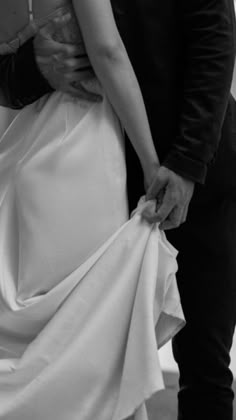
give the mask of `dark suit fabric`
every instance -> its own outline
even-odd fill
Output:
[[[178,284],[187,324],[183,331],[178,334],[173,341],[174,356],[179,365],[180,370],[179,419],[212,419],[227,420],[233,418],[232,402],[234,397],[231,387],[233,378],[229,368],[230,359],[229,355],[232,344],[236,317],[236,188],[236,127],[232,120],[236,113],[235,101],[231,99],[225,122],[222,131],[222,138],[217,155],[216,161],[209,171],[205,187],[197,186],[189,211],[189,216],[186,223],[181,227],[168,233],[168,238],[179,251],[178,261],[179,265]]]
[[[176,337],[173,343],[174,355],[180,369],[179,420],[232,420],[232,374],[229,369],[229,356],[236,318],[236,107],[234,99],[229,95],[234,57],[234,23],[232,2],[227,0],[204,1],[190,0],[183,1],[167,0],[161,2],[149,0],[120,1],[115,2],[116,19],[141,85],[156,147],[163,164],[176,172],[197,182],[187,221],[182,227],[168,232],[167,237],[179,251],[178,261],[179,267],[177,278],[187,325]],[[143,192],[142,174],[137,159],[127,141],[128,190],[131,209],[135,206],[138,198]]]

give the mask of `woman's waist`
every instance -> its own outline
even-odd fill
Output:
[[[52,97],[57,99],[58,103],[72,103],[80,107],[80,106],[84,107],[89,108],[95,103],[102,102],[105,98],[107,101],[106,95],[102,86],[98,79],[95,76],[90,78],[83,81],[78,80],[78,82],[73,82],[72,85],[75,90],[75,94],[73,95],[69,93],[58,90],[46,95],[42,98],[37,101],[38,103],[46,101]],[[101,98],[101,101],[95,99],[95,95]],[[83,92],[83,91],[86,91],[86,100]],[[89,93],[91,93],[91,98],[89,98]],[[76,90],[79,92],[76,94]]]

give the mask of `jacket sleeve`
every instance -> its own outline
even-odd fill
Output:
[[[31,39],[19,48],[16,53],[9,54],[0,56],[0,81],[1,105],[11,108],[20,109],[38,99],[45,94],[50,92],[53,90],[41,74],[37,66],[34,55],[33,42]]]
[[[235,55],[235,20],[233,0],[182,0],[178,3],[181,10],[184,48],[183,52],[184,66],[183,100],[180,107],[180,123],[177,136],[170,151],[163,164],[177,173],[196,182],[204,183],[208,166],[214,159],[221,135],[221,131],[230,93]]]

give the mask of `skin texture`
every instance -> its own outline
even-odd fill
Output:
[[[73,4],[81,27],[86,48],[82,41],[77,45],[56,42],[53,36],[56,31],[69,23],[70,15],[60,16],[39,30],[34,39],[34,47],[36,62],[41,73],[53,89],[66,92],[81,99],[92,101],[101,101],[101,97],[95,93],[87,91],[83,85],[84,81],[94,76],[90,63],[91,62],[96,74],[102,83],[139,157],[144,173],[144,182],[147,193],[147,199],[157,198],[159,210],[153,214],[143,214],[149,222],[161,222],[161,228],[169,228],[176,227],[185,221],[189,203],[192,196],[194,184],[166,168],[159,169],[160,165],[153,144],[146,113],[139,87],[116,26],[113,15],[110,0],[103,0],[98,3],[94,0],[74,0]],[[36,10],[36,14],[41,12]]]
[[[156,173],[159,163],[153,142],[146,112],[139,85],[117,28],[114,18],[111,5],[110,0],[102,0],[98,2],[95,0],[74,0],[73,3],[88,55],[95,72],[112,104],[139,158],[143,170],[145,182],[149,186],[152,182]]]
[[[53,35],[56,31],[61,29],[70,22],[70,16],[69,14],[55,19],[42,28],[34,38],[34,46],[36,61],[39,69],[41,73],[53,89],[63,91],[81,99],[97,102],[103,99],[95,93],[88,91],[83,87],[82,82],[95,77],[82,42],[77,45],[60,43],[53,40]]]
[[[154,180],[147,192],[146,199],[148,200],[153,198],[157,198],[157,203],[156,212],[151,215],[147,213],[143,215],[150,223],[160,222],[160,229],[167,230],[179,227],[183,223],[186,221],[190,202],[192,198],[194,190],[194,183],[180,176],[166,167],[162,166],[158,170]]]
[[[154,163],[153,170],[145,178],[145,185],[147,193],[146,199],[157,199],[158,204],[155,213],[150,214],[144,212],[143,217],[151,223],[160,222],[160,228],[165,230],[175,228],[179,226],[186,221],[189,206],[194,190],[194,183],[188,180],[165,167],[158,168]],[[93,0],[75,0],[74,5],[82,30],[90,59],[105,85],[107,81],[106,72],[104,77],[104,69],[100,70],[101,56],[109,57],[110,61],[117,65],[116,58],[113,52],[119,50],[121,41],[119,37],[113,17],[109,0],[104,0],[98,4]],[[71,82],[74,76],[74,70],[78,68],[82,69],[90,64],[86,55],[81,58],[79,63],[73,56],[75,53],[72,46],[66,50],[65,55],[61,54],[56,54],[52,59],[56,58],[56,62],[49,68],[53,69],[51,78],[53,82],[50,82],[50,74],[42,68],[43,64],[43,60],[38,57],[38,63],[42,73],[47,79],[52,86],[71,93],[83,97],[87,93],[71,87]],[[128,79],[124,73],[124,77],[120,77],[121,80]],[[114,96],[114,92],[111,92],[111,102]],[[116,105],[120,109],[119,98]],[[45,62],[48,68],[48,57]],[[129,105],[122,109],[130,109]],[[55,68],[57,71],[57,77],[55,77]],[[55,80],[59,83],[55,86]],[[83,72],[79,74],[82,78]],[[128,117],[123,116],[123,120]],[[119,89],[123,88],[120,84]],[[145,171],[145,162],[144,164],[144,173]],[[86,78],[86,70],[84,74]]]

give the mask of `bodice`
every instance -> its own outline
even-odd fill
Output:
[[[46,0],[45,3],[46,7],[38,8],[35,14],[33,0],[28,0],[28,21],[16,34],[12,28],[12,37],[4,42],[0,43],[0,54],[6,54],[14,52],[29,39],[34,36],[38,29],[42,27],[55,18],[66,14],[70,14],[70,21],[63,27],[56,30],[53,34],[53,39],[60,42],[77,43],[81,42],[82,38],[78,23],[70,0]],[[43,6],[43,1],[37,3],[37,5]]]

